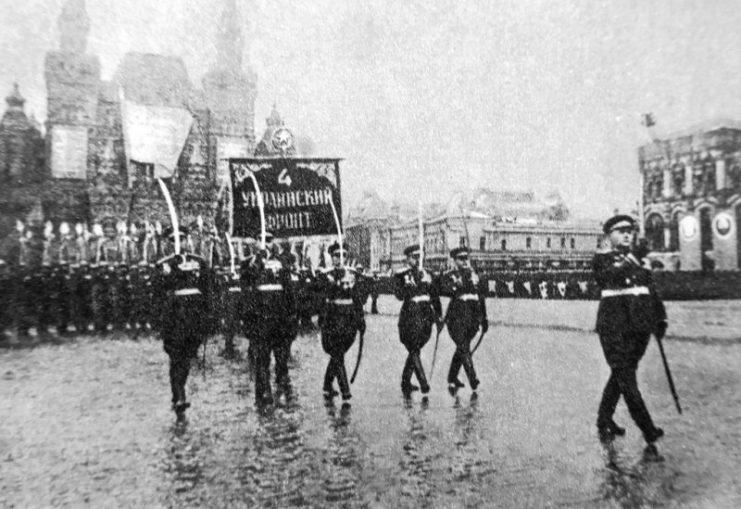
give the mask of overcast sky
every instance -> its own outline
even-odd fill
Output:
[[[353,204],[365,189],[375,189],[385,198],[444,201],[454,190],[483,186],[499,189],[559,190],[577,216],[600,218],[617,208],[627,211],[638,198],[637,147],[650,139],[640,122],[642,113],[653,112],[659,133],[677,130],[711,118],[741,118],[741,10],[737,1],[523,1],[381,0],[370,2],[335,0],[238,0],[245,34],[245,62],[259,73],[255,131],[260,137],[273,101],[291,130],[314,139],[317,155],[343,157],[343,199]],[[177,55],[185,60],[192,83],[197,84],[215,60],[215,33],[222,7],[220,0],[86,0],[92,27],[87,51],[101,58],[104,79],[110,79],[124,52],[137,51]],[[45,119],[44,52],[58,47],[57,19],[63,0],[0,0],[0,92],[7,96],[15,80],[28,100],[25,111]]]

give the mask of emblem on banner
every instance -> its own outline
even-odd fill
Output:
[[[684,238],[688,240],[691,240],[695,238],[698,232],[698,224],[697,219],[693,216],[685,216],[680,222],[680,230]]]
[[[724,238],[730,235],[733,228],[733,221],[730,215],[726,212],[722,212],[717,214],[714,220],[714,224],[717,235]]]

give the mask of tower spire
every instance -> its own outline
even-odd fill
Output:
[[[90,29],[90,22],[87,14],[84,0],[67,0],[62,8],[61,14],[58,19],[58,25],[60,33],[60,48],[62,52],[67,53],[84,54],[86,49],[87,39]]]
[[[236,73],[240,73],[242,69],[242,56],[244,48],[244,38],[241,28],[241,21],[235,0],[225,0],[224,4],[224,8],[217,33],[216,50],[217,48],[217,67],[222,70],[230,71]]]
[[[8,105],[8,109],[18,110],[22,110],[25,100],[20,93],[18,83],[14,83],[13,93],[5,98]]]

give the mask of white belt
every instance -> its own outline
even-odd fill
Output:
[[[336,299],[329,301],[332,303],[338,305],[351,305],[354,303],[353,299],[349,298],[345,299]]]
[[[200,289],[195,288],[186,288],[184,289],[175,290],[173,295],[178,296],[199,295],[201,294],[201,293]]]
[[[620,289],[603,289],[601,292],[601,297],[606,298],[619,296],[632,295],[636,296],[639,295],[649,295],[649,291],[648,287],[642,286],[634,287]]]
[[[283,286],[280,284],[261,284],[263,285],[259,285],[255,288],[259,291],[279,291],[283,290]]]
[[[428,295],[416,295],[418,296],[413,296],[411,299],[412,301],[417,303],[422,302],[429,302],[430,300],[430,296]]]
[[[241,292],[241,287],[237,286],[233,286],[228,289],[229,292]]]
[[[479,299],[478,295],[472,294],[468,293],[470,294],[463,294],[457,297],[458,300],[467,301],[479,300]]]

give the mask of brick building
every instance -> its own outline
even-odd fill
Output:
[[[254,106],[257,90],[255,72],[242,62],[243,38],[235,0],[225,0],[216,39],[217,57],[212,69],[205,74],[200,88],[191,83],[181,58],[131,52],[124,56],[110,81],[102,80],[99,58],[86,52],[90,24],[84,0],[66,0],[58,20],[60,39],[59,50],[48,51],[44,64],[47,93],[47,116],[45,140],[32,120],[25,117],[20,91],[16,88],[7,99],[8,107],[0,124],[0,178],[4,182],[0,194],[0,238],[7,237],[16,219],[31,220],[31,213],[57,224],[62,221],[96,223],[108,218],[130,222],[147,220],[169,222],[165,203],[154,177],[165,178],[184,222],[189,224],[201,215],[207,223],[218,219],[217,198],[226,178],[226,159],[252,155],[255,149]],[[161,148],[174,154],[171,164],[164,164],[156,157],[136,159],[135,137],[129,131],[136,114],[145,115],[138,120],[145,129],[164,119],[184,119],[182,143],[173,147],[170,139],[153,140],[151,150]]]

